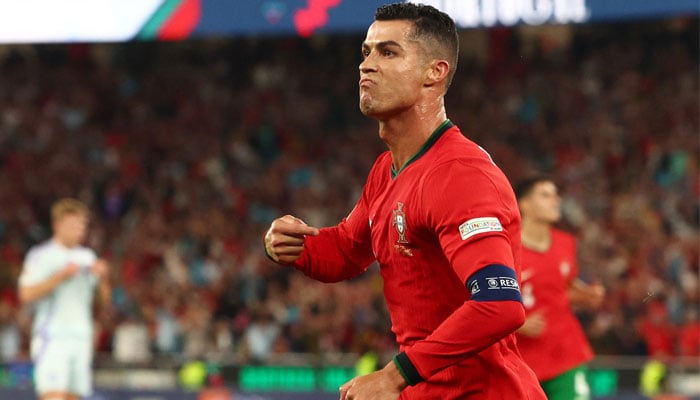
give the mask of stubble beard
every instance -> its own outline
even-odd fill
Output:
[[[374,115],[374,111],[373,102],[371,96],[368,94],[364,94],[360,93],[359,106],[361,113],[366,116],[371,117]]]

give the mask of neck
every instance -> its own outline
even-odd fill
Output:
[[[69,243],[68,241],[64,240],[57,236],[53,236],[53,241],[59,244],[64,247],[69,248],[75,247],[75,244]]]
[[[442,97],[431,106],[417,105],[412,108],[393,117],[379,121],[379,133],[380,137],[387,145],[392,155],[393,167],[398,171],[417,153],[430,136],[447,118]]]
[[[522,220],[521,229],[522,245],[528,248],[539,251],[546,251],[551,246],[551,228],[550,224],[523,218]]]

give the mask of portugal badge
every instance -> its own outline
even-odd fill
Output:
[[[393,223],[399,236],[396,243],[401,244],[405,244],[409,243],[406,239],[406,223],[405,214],[403,210],[404,204],[401,202],[397,202],[397,209],[393,211]]]

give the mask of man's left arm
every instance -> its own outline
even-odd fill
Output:
[[[482,266],[464,279],[466,289],[470,294],[470,299],[466,301],[431,334],[425,339],[417,342],[403,353],[395,357],[395,361],[403,372],[409,384],[416,384],[442,370],[471,357],[516,331],[525,322],[525,313],[512,257],[509,257],[511,245],[507,238],[501,235],[494,235],[479,239],[478,245],[467,246],[454,263],[465,263],[469,260],[478,260],[476,264]]]
[[[559,234],[559,241],[562,251],[569,254],[569,265],[570,269],[566,278],[568,284],[567,293],[571,307],[577,310],[587,310],[592,311],[598,309],[604,300],[605,293],[605,289],[599,280],[595,280],[590,284],[579,278],[578,251],[578,246],[576,237],[571,234]]]
[[[407,350],[399,354],[386,366],[380,371],[354,379],[341,387],[341,400],[349,391],[359,398],[388,399],[395,400],[406,385],[415,385],[444,369],[468,358],[499,341],[519,328],[525,322],[525,310],[520,300],[520,292],[511,285],[517,285],[514,269],[504,266],[495,264],[486,266],[471,276],[467,283],[473,287],[484,287],[483,291],[472,296],[472,300],[466,301],[431,334],[425,339],[417,342]],[[492,276],[500,277],[499,289],[487,290],[488,283]],[[386,393],[370,391],[383,387]],[[359,397],[360,392],[371,397]],[[492,240],[498,238],[488,238],[484,240]]]
[[[581,308],[589,310],[595,310],[602,304],[605,294],[605,288],[600,282],[596,282],[589,284],[578,278],[575,278],[569,283],[568,294],[571,305],[576,308]]]
[[[516,330],[526,320],[523,305],[515,301],[489,302],[466,301],[459,309],[444,321],[442,325],[427,338],[417,343],[408,350],[399,354],[381,370],[373,373],[355,378],[340,387],[340,399],[355,398],[381,400],[396,400],[405,386],[418,384],[439,371],[475,354]],[[470,326],[476,326],[480,329],[469,329]]]
[[[97,297],[98,303],[101,309],[108,312],[111,305],[111,287],[109,279],[109,264],[105,259],[99,258],[91,265],[90,269],[91,273],[97,278]]]

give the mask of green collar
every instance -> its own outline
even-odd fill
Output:
[[[440,125],[436,129],[427,140],[421,147],[418,152],[411,157],[397,172],[392,163],[391,168],[391,173],[392,179],[395,179],[401,171],[402,171],[409,165],[415,161],[428,151],[446,131],[453,127],[454,125],[448,118]]]

